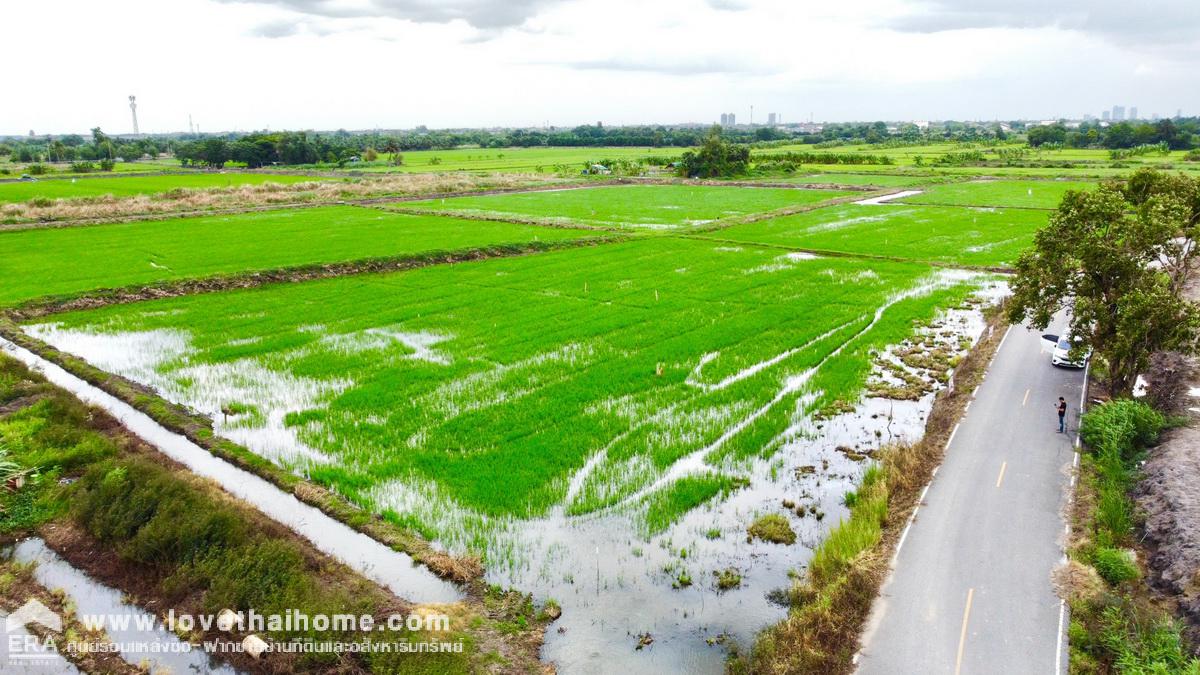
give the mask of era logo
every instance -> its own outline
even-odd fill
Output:
[[[12,632],[18,630],[28,625],[36,624],[56,633],[62,633],[62,620],[58,615],[36,599],[31,599],[7,617],[5,621],[6,632]]]

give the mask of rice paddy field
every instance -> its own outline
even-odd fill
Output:
[[[934,185],[923,189],[921,193],[897,200],[902,203],[917,204],[1054,209],[1067,191],[1079,191],[1093,188],[1095,183],[1075,181],[1047,180],[996,180],[992,181],[979,181]]]
[[[782,178],[766,179],[772,182],[790,182],[800,184],[820,184],[825,183],[843,185],[853,185],[891,187],[907,187],[940,182],[946,179],[928,175],[896,175],[879,173],[873,174],[833,173],[820,173],[816,174],[799,174]]]
[[[0,203],[20,202],[35,199],[64,199],[107,196],[122,197],[157,194],[183,188],[190,189],[230,187],[268,183],[286,184],[334,179],[292,174],[192,172],[194,173],[115,177],[63,177],[47,178],[31,181],[17,180],[0,182]]]
[[[124,375],[154,373],[156,387],[207,411],[238,405],[253,411],[246,425],[281,417],[305,452],[282,458],[379,511],[404,506],[392,494],[416,489],[470,514],[526,518],[544,515],[556,504],[577,515],[629,502],[646,491],[670,486],[671,466],[691,456],[717,469],[776,450],[792,421],[836,400],[854,401],[869,369],[868,352],[904,339],[914,320],[929,319],[936,307],[956,304],[972,287],[967,277],[935,273],[920,265],[818,259],[753,248],[733,249],[701,241],[658,238],[537,256],[176,299],[59,316],[53,326],[34,330],[52,343],[69,344],[71,334],[99,345],[112,335],[111,353],[134,351],[155,359]],[[570,479],[602,448],[605,456],[568,498]],[[276,406],[287,393],[274,388],[312,393],[304,405]],[[455,534],[425,523],[423,530],[445,541]],[[246,390],[248,373],[259,383]]]
[[[101,225],[0,231],[0,306],[15,304],[38,297],[72,294],[151,283],[323,263],[333,263],[374,258],[404,256],[543,241],[562,241],[597,233],[579,230],[396,213],[355,206],[331,206]]]
[[[807,250],[850,253],[973,266],[996,267],[1011,264],[1032,241],[1033,234],[1048,222],[1050,212],[1028,209],[977,208],[903,205],[895,202],[875,205],[849,204],[828,207],[788,216],[735,225],[708,235],[733,242],[768,244]]]
[[[997,275],[965,267],[998,267],[1014,259],[1050,215],[1045,209],[989,206],[832,203],[857,192],[784,188],[645,184],[503,194],[366,207],[346,205],[131,223],[0,232],[0,305],[148,283],[369,258],[556,241],[564,247],[530,254],[110,305],[28,319],[24,333],[210,417],[218,434],[451,551],[482,555],[490,582],[555,599],[565,610],[542,653],[563,672],[626,669],[718,673],[724,664],[723,635],[749,645],[758,629],[783,617],[786,609],[770,600],[846,511],[843,501],[883,442],[919,438],[934,393],[951,365],[984,330],[977,297],[995,291]],[[933,187],[916,183],[937,199],[1020,204],[1031,186],[976,182]],[[899,377],[892,349],[935,342],[947,362]],[[792,546],[747,537],[749,525],[767,513],[781,516],[797,536]],[[915,378],[926,384],[904,400],[879,398],[879,385],[898,386]],[[635,651],[633,640],[653,631],[654,650]],[[599,234],[608,240],[589,246],[565,246]],[[718,573],[739,578],[733,587],[717,586]]]
[[[530,220],[643,230],[669,230],[712,223],[720,220],[780,209],[807,205],[856,193],[844,191],[730,187],[701,185],[623,185],[617,186],[452,198],[405,203],[400,207],[406,211],[426,210],[444,214]]]

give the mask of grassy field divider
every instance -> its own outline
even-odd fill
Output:
[[[988,328],[952,374],[953,387],[944,389],[936,396],[922,437],[917,443],[886,446],[877,453],[877,462],[866,470],[857,489],[845,497],[851,515],[837,524],[814,551],[806,571],[794,584],[789,594],[792,606],[786,619],[764,630],[749,650],[733,652],[727,670],[737,675],[753,673],[851,673],[853,660],[873,603],[889,571],[891,559],[905,527],[942,457],[953,430],[982,379],[1004,335],[1003,311],[993,311],[988,318]]]
[[[628,235],[611,233],[601,236],[555,241],[532,241],[451,251],[433,251],[389,257],[371,258],[335,263],[326,263],[278,268],[269,270],[166,281],[69,295],[44,297],[23,303],[3,312],[15,321],[24,321],[59,312],[91,309],[116,304],[259,287],[270,284],[299,282],[369,273],[395,272],[425,267],[535,254],[562,249],[611,243],[627,239]]]

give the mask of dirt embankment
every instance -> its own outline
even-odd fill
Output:
[[[1143,467],[1141,479],[1134,492],[1138,508],[1144,514],[1143,539],[1151,586],[1176,601],[1179,613],[1188,624],[1188,633],[1194,644],[1200,643],[1200,479],[1200,400],[1189,395],[1189,389],[1200,384],[1200,362],[1195,358],[1172,352],[1155,355],[1147,379],[1152,400],[1160,409],[1189,420],[1189,425],[1167,430],[1159,445],[1151,450]]]

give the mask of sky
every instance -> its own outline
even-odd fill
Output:
[[[97,125],[110,133],[132,132],[128,95],[136,95],[142,133],[187,131],[189,114],[200,130],[429,128],[714,122],[724,111],[760,123],[773,111],[784,121],[817,121],[1046,119],[1096,114],[1116,104],[1138,107],[1140,115],[1200,114],[1200,11],[1193,0],[853,0],[815,3],[798,0],[132,0],[5,0],[0,7],[6,59],[0,97],[0,134],[82,133]]]

